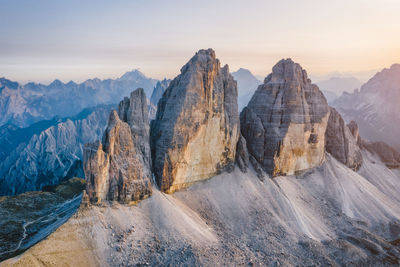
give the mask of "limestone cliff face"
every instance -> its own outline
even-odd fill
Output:
[[[361,166],[363,160],[360,148],[357,143],[357,139],[359,139],[357,126],[354,122],[350,124],[350,127],[347,126],[344,121],[340,114],[333,108],[331,108],[328,124],[325,137],[326,141],[326,151],[328,152],[339,161],[354,170],[358,170]]]
[[[138,201],[151,195],[151,174],[148,117],[146,99],[143,89],[140,88],[131,93],[130,98],[126,98],[120,102],[118,109],[118,113],[114,110],[111,112],[107,127],[104,133],[102,142],[98,142],[86,145],[84,151],[84,168],[87,185],[86,190],[91,201],[95,203],[105,200],[114,200],[124,203],[129,203],[133,201]]]
[[[312,84],[306,73],[299,64],[295,63],[290,59],[280,61],[274,66],[271,74],[267,76],[263,84],[259,86],[249,103],[240,114],[241,132],[246,140],[249,153],[264,170],[273,176],[280,175],[293,174],[297,171],[308,169],[320,165],[324,160],[325,146],[325,132],[329,115],[329,109],[326,99],[316,85]]]
[[[209,178],[227,168],[232,168],[235,157],[236,146],[239,136],[239,121],[237,99],[237,85],[230,73],[227,65],[222,68],[212,49],[199,51],[181,70],[181,74],[174,79],[159,102],[156,118],[151,125],[151,140],[154,171],[160,190],[172,192],[197,181]]]

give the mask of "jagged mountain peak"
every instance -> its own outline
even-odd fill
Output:
[[[219,61],[216,57],[215,52],[213,49],[209,48],[210,49],[202,49],[197,52],[189,61],[188,63],[184,65],[181,69],[181,73],[184,74],[182,73],[188,72],[193,69],[195,72],[197,67],[199,67],[207,71],[211,69],[215,69],[220,67],[220,65]]]
[[[267,82],[276,83],[294,82],[301,83],[311,83],[311,80],[308,78],[306,70],[303,69],[300,64],[294,62],[290,57],[286,59],[281,59],[272,69],[272,73],[265,78],[264,83],[269,83]]]
[[[57,79],[55,79],[51,84],[50,82],[49,87],[62,87],[66,85],[61,81],[62,80]]]
[[[119,79],[122,80],[135,80],[139,78],[148,78],[138,69],[134,69],[131,71],[129,71],[122,75]]]
[[[240,78],[243,79],[249,79],[258,80],[249,69],[243,68],[239,68],[238,70],[232,73],[232,74],[235,78],[236,79]]]
[[[284,174],[292,174],[300,170],[312,168],[321,164],[324,160],[325,131],[329,115],[329,107],[325,98],[319,88],[308,79],[306,71],[297,63],[289,59],[281,59],[272,69],[272,73],[267,76],[263,84],[259,86],[246,108],[244,108],[240,116],[241,132],[246,140],[248,150],[256,169],[261,169],[274,176]]]
[[[174,79],[159,101],[156,118],[151,125],[151,136],[154,173],[161,190],[171,192],[178,190],[198,181],[210,178],[219,172],[232,166],[234,158],[239,129],[237,101],[237,85],[229,71],[228,66],[220,67],[220,63],[212,49],[198,51],[181,70],[181,74]]]
[[[1,79],[0,77],[0,89],[3,89],[1,88],[6,87],[10,89],[14,89],[14,90],[18,88],[19,87],[19,83],[5,78],[6,77],[2,77]]]

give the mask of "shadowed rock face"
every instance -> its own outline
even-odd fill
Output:
[[[344,121],[340,114],[333,108],[331,108],[328,124],[325,137],[326,143],[325,147],[327,152],[329,153],[339,161],[354,170],[358,170],[361,166],[363,160],[362,157],[361,151],[357,143],[357,138],[359,138],[357,125],[353,121],[350,125],[350,127],[346,126]]]
[[[306,71],[302,69],[300,65],[287,58],[278,62],[273,68],[272,72],[258,88],[247,106],[242,112],[240,118],[241,132],[247,142],[247,147],[250,153],[266,172],[274,176],[279,175],[292,174],[298,171],[311,168],[320,165],[324,160],[325,131],[329,115],[329,108],[325,98],[320,90],[308,79]]]
[[[358,126],[356,122],[355,121],[351,121],[347,126],[355,139],[357,141],[357,145],[360,146],[361,146],[361,138],[359,132]]]
[[[111,112],[106,130],[103,136],[102,142],[98,142],[86,145],[84,151],[84,168],[87,185],[87,192],[91,202],[100,202],[104,200],[114,200],[124,203],[128,203],[132,201],[138,201],[151,195],[151,177],[148,114],[145,95],[143,89],[140,88],[131,93],[130,98],[126,98],[119,103],[118,113],[114,110]]]
[[[151,123],[151,140],[154,171],[160,190],[172,192],[197,181],[209,178],[227,168],[232,168],[235,157],[236,144],[239,137],[239,121],[237,99],[237,85],[230,73],[227,65],[222,68],[212,49],[199,51],[181,70],[181,74],[174,79],[159,102],[156,119]]]

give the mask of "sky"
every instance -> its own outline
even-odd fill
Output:
[[[222,64],[229,64],[231,72],[243,67],[251,70],[254,74],[265,76],[270,72],[273,65],[282,58],[291,58],[302,65],[312,77],[324,77],[335,72],[358,75],[369,73],[400,62],[400,0],[394,0],[273,0],[252,1],[224,0],[181,1],[177,0],[95,0],[91,1],[33,0],[0,0],[0,76],[22,82],[32,81],[46,83],[57,78],[65,82],[72,80],[79,82],[89,78],[115,78],[132,69],[139,69],[148,76],[159,79],[166,77],[172,78],[178,74],[182,66],[201,48],[213,48]]]

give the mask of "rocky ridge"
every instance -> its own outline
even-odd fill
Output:
[[[239,125],[237,99],[237,85],[229,71],[228,66],[220,67],[220,63],[212,49],[199,51],[181,70],[181,74],[172,81],[160,100],[158,107],[156,118],[151,125],[151,138],[154,172],[158,185],[162,191],[173,192],[197,181],[209,178],[226,169],[232,169],[235,157],[236,145],[239,135]]]
[[[4,156],[0,162],[0,195],[10,195],[19,194],[28,191],[34,191],[42,189],[45,186],[59,184],[63,179],[76,176],[84,178],[82,165],[83,157],[83,148],[85,143],[92,142],[100,138],[105,128],[108,114],[112,106],[99,106],[94,108],[84,110],[77,116],[40,122],[26,129],[17,128],[7,134],[13,137],[1,141]]]
[[[332,106],[336,108],[342,115],[346,122],[353,120],[358,124],[360,133],[362,137],[373,142],[382,141],[400,151],[400,142],[398,136],[400,136],[400,107],[397,100],[400,99],[400,64],[394,64],[389,68],[384,69],[377,73],[367,82],[361,86],[360,90],[356,90],[352,93],[343,93],[339,98],[332,102]]]
[[[72,81],[64,83],[59,80],[55,80],[50,85],[45,85],[31,82],[24,85],[8,80],[4,78],[0,78],[0,126],[9,123],[13,124],[19,127],[27,127],[33,123],[43,120],[48,120],[57,115],[61,117],[73,116],[86,108],[93,107],[102,104],[117,104],[121,96],[129,95],[133,88],[143,87],[149,96],[157,81],[147,77],[138,70],[133,70],[116,79],[109,79],[101,80],[97,78],[87,80],[79,84]]]
[[[126,98],[120,102],[118,109],[118,113],[114,109],[110,114],[107,127],[103,135],[102,142],[98,141],[84,146],[84,168],[87,185],[86,190],[90,200],[93,203],[99,203],[105,200],[116,201],[123,203],[131,203],[146,198],[151,195],[151,168],[147,100],[143,89],[139,88],[131,93],[130,98]]]

